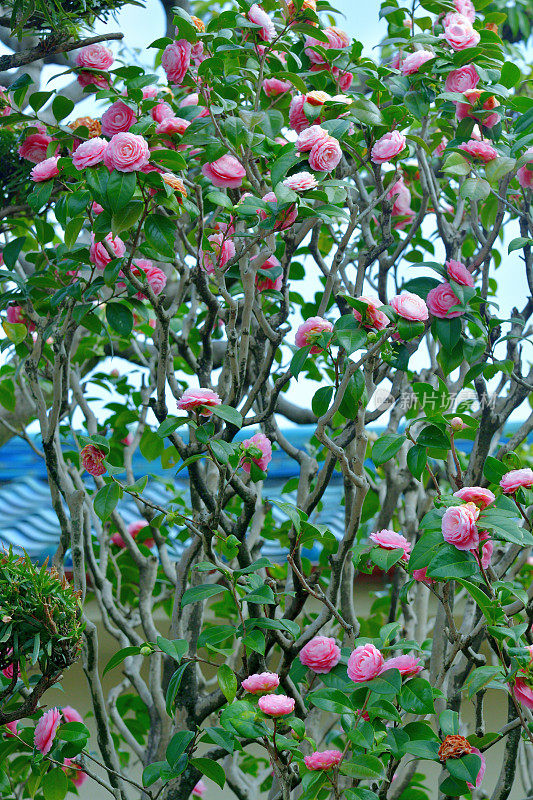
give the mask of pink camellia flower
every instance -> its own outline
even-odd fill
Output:
[[[533,169],[530,169],[529,166],[533,161],[533,147],[530,147],[525,151],[524,156],[530,157],[530,161],[522,166],[517,170],[517,176],[519,184],[523,188],[531,188],[533,185]]]
[[[130,536],[134,539],[136,539],[141,530],[142,530],[150,524],[144,519],[140,519],[131,523],[127,526],[127,530]],[[122,549],[126,548],[126,543],[121,534],[117,532],[111,538],[111,542]],[[144,544],[151,549],[155,543],[153,538],[149,538],[144,541]]]
[[[406,56],[401,66],[401,71],[404,76],[411,75],[417,72],[422,65],[435,58],[435,54],[428,50],[418,50]]]
[[[315,143],[310,152],[309,159],[309,165],[314,171],[323,172],[330,172],[334,170],[339,163],[342,157],[342,150],[338,141],[334,137],[328,136],[328,137]]]
[[[371,680],[376,677],[381,673],[384,662],[383,654],[372,644],[370,643],[358,647],[353,651],[348,660],[347,673],[349,678],[355,682],[363,682]]]
[[[483,779],[486,769],[486,762],[484,757],[480,750],[476,747],[472,747],[471,754],[479,756],[481,763],[480,768],[476,777],[476,781],[475,785],[467,781],[467,785],[471,791],[475,788],[479,788]],[[460,0],[456,0],[456,4],[461,1]]]
[[[299,192],[307,191],[316,188],[319,184],[315,177],[310,173],[306,171],[302,171],[284,179],[283,184],[294,191]]]
[[[112,259],[112,256],[110,255],[102,242],[96,242],[92,233],[92,243],[89,250],[90,256],[90,261],[99,269],[103,270]],[[114,239],[110,232],[104,239],[113,252],[116,258],[122,257],[126,250],[125,244],[117,235]]]
[[[513,692],[519,703],[529,709],[533,709],[533,689],[525,679],[521,678],[516,678],[513,688]]]
[[[67,705],[61,709],[62,716],[65,723],[74,722],[78,722],[83,723],[83,719],[79,712],[71,706]]]
[[[275,673],[264,672],[259,674],[254,674],[242,681],[241,685],[245,691],[251,694],[265,694],[274,691],[279,685],[280,681],[279,676]]]
[[[84,447],[80,452],[80,460],[82,465],[87,472],[93,476],[99,476],[105,473],[107,469],[103,463],[105,457],[105,453],[94,445],[90,444]]]
[[[63,764],[62,769],[76,788],[80,788],[84,784],[88,777],[86,773],[82,771],[81,767],[71,759],[65,757]]]
[[[96,165],[102,162],[106,150],[108,146],[108,142],[101,138],[92,138],[80,144],[77,148],[72,157],[73,165],[79,170]]]
[[[399,216],[411,218],[413,217],[415,212],[412,209],[410,205],[411,199],[411,193],[404,181],[403,177],[400,177],[389,189],[387,193],[387,198],[393,201],[392,214],[395,216]]]
[[[293,85],[288,81],[281,80],[277,78],[268,78],[263,80],[262,89],[268,97],[274,97],[285,93],[291,91]]]
[[[445,150],[448,143],[448,139],[447,138],[443,136],[440,143],[436,147],[434,152],[436,156],[442,156]]]
[[[363,320],[360,312],[356,309],[353,310],[354,317],[360,321],[365,328],[374,328],[377,330],[384,330],[390,323],[389,318],[379,309],[383,304],[378,298],[362,296],[355,298],[366,305],[365,319]]]
[[[453,496],[458,498],[466,502],[472,502],[482,510],[486,508],[496,500],[494,493],[488,489],[481,487],[474,486],[472,487],[465,487],[453,493]]]
[[[116,134],[112,137],[104,154],[104,163],[110,170],[115,169],[121,172],[130,172],[139,171],[148,164],[150,153],[148,143],[142,136],[126,132],[122,132]]]
[[[264,695],[259,698],[258,705],[262,712],[272,717],[277,718],[294,712],[295,700],[284,695],[273,694],[275,695]]]
[[[435,581],[427,575],[427,566],[422,568],[413,570],[412,575],[413,579],[419,582],[422,582],[428,585],[432,585]]]
[[[475,14],[476,16],[475,8],[471,0],[454,0],[454,4],[456,11],[464,16],[472,23],[475,21]]]
[[[472,503],[468,503],[464,505],[449,507],[444,514],[442,520],[442,531],[444,540],[453,545],[459,550],[471,550],[478,547],[479,543],[479,534],[476,526],[476,522],[479,515],[479,508]]]
[[[191,44],[185,40],[182,39],[169,44],[165,49],[162,56],[161,63],[170,84],[181,85],[182,81],[190,66],[191,56]]]
[[[498,157],[498,153],[492,145],[485,141],[477,141],[473,139],[461,144],[457,148],[474,158],[478,158],[484,162],[487,163]]]
[[[103,212],[104,210],[102,206],[96,202],[93,202],[91,208],[93,214],[97,215]]]
[[[390,658],[384,661],[382,672],[384,672],[390,669],[398,669],[402,676],[415,676],[423,670],[423,664],[420,658],[413,656],[404,654],[399,656]]]
[[[262,7],[255,3],[250,8],[247,15],[250,21],[255,24],[261,26],[260,30],[258,32],[259,37],[264,41],[270,42],[275,38],[276,30],[273,22],[269,16]]]
[[[299,656],[301,663],[317,674],[324,674],[328,673],[339,663],[341,656],[341,651],[336,643],[334,638],[322,636],[316,636],[307,643],[300,651]]]
[[[47,181],[59,175],[58,162],[58,157],[50,157],[36,164],[32,169],[30,174],[31,178],[34,182],[42,182]]]
[[[11,114],[12,110],[10,103],[9,97],[7,93],[7,87],[0,85],[0,116],[8,116]]]
[[[107,76],[88,72],[82,72],[77,77],[77,81],[82,88],[93,85],[98,88],[103,89],[109,89],[109,79]]]
[[[27,324],[27,321],[25,317],[24,312],[21,306],[17,305],[9,305],[6,311],[7,317],[7,321],[11,324]]]
[[[463,430],[467,427],[463,420],[459,417],[453,417],[450,421],[450,427],[451,427],[453,431],[457,432]]]
[[[484,533],[480,533],[480,544],[482,541],[481,560],[481,565],[483,569],[487,569],[491,562],[494,546],[487,533],[483,532]],[[471,551],[476,557],[478,554],[477,549]]]
[[[402,549],[403,553],[402,560],[407,559],[412,547],[408,540],[403,535],[388,529],[383,529],[383,530],[371,533],[369,537],[374,543],[383,549],[389,550]]]
[[[128,131],[132,125],[136,120],[136,115],[132,108],[120,100],[113,103],[103,114],[101,120],[101,128],[104,135],[110,138],[116,134]]]
[[[303,110],[304,105],[306,101],[306,95],[297,95],[292,98],[289,109],[289,119],[290,125],[297,133],[301,133],[305,128],[309,127],[309,121]]]
[[[417,295],[404,290],[401,294],[394,296],[389,303],[399,316],[410,321],[426,321],[428,318],[428,309],[424,300]]]
[[[61,723],[61,713],[57,708],[53,708],[45,712],[36,725],[34,735],[34,745],[44,756],[50,751],[58,728]]]
[[[244,471],[250,474],[251,468],[251,462],[257,465],[264,472],[272,458],[272,446],[270,440],[263,433],[258,433],[245,440],[240,445],[245,452],[247,448],[253,447],[258,449],[262,452],[260,456],[251,456],[244,453],[240,463]]]
[[[179,410],[196,411],[202,416],[211,416],[212,412],[211,408],[220,405],[222,401],[218,394],[211,389],[201,388],[196,389],[190,388],[184,391],[182,396],[178,401],[177,406]]]
[[[297,330],[295,338],[295,343],[298,349],[311,344],[310,354],[317,354],[322,352],[322,348],[312,343],[316,337],[323,332],[331,332],[334,326],[327,320],[320,317],[311,317],[304,322]]]
[[[278,291],[281,289],[283,282],[283,275],[281,274],[274,279],[256,274],[256,286],[258,291],[260,292],[268,290],[273,290]],[[275,256],[271,256],[261,265],[261,270],[268,270],[282,266],[279,261]]]
[[[505,494],[512,494],[519,488],[529,488],[533,487],[533,470],[529,468],[522,468],[524,469],[512,470],[503,476],[500,482],[500,486]]]
[[[465,313],[464,309],[458,308],[452,310],[454,306],[458,306],[460,301],[455,294],[451,286],[448,282],[443,282],[429,291],[426,300],[427,305],[429,310],[432,315],[438,318],[447,319],[458,317]]]
[[[207,791],[207,787],[204,781],[201,778],[195,785],[192,791],[192,794],[197,797],[202,797]]]
[[[4,727],[10,733],[5,733],[6,738],[12,738],[18,734],[18,721],[13,721],[8,723],[5,723]]]
[[[451,71],[446,78],[445,87],[446,91],[454,93],[463,93],[472,89],[475,89],[480,79],[474,64],[469,64]]]
[[[37,164],[47,159],[47,150],[48,146],[53,140],[51,137],[44,133],[38,133],[30,134],[23,142],[18,149],[18,154],[23,158],[35,164]]]
[[[390,62],[390,67],[396,70],[400,70],[403,62],[403,56],[401,51],[397,51],[393,56]]]
[[[403,134],[396,130],[383,135],[373,146],[371,152],[371,159],[374,164],[382,164],[386,163],[403,151],[406,145],[406,140]]]
[[[168,135],[177,134],[182,135],[190,125],[190,121],[181,118],[179,117],[171,116],[163,119],[158,125],[156,131],[159,134],[164,134]]]
[[[318,125],[312,125],[305,129],[297,136],[296,143],[296,147],[299,152],[304,152],[311,151],[314,146],[318,143],[326,140],[330,138],[329,133],[324,129]]]
[[[307,37],[305,43],[305,53],[313,64],[322,66],[327,64],[323,56],[313,48],[318,46],[324,49],[342,50],[350,45],[351,40],[347,33],[336,27],[323,28],[323,32],[326,36],[328,40],[328,44],[316,39],[311,36]]]
[[[143,87],[142,92],[143,99],[154,99],[157,95],[159,91],[158,86],[152,85]]]
[[[212,163],[207,163],[202,166],[202,172],[214,185],[218,187],[237,188],[242,185],[242,181],[246,174],[244,167],[235,157],[230,154],[226,154]]]
[[[208,237],[213,252],[206,252],[202,251],[201,256],[201,265],[208,274],[215,274],[215,267],[219,269],[223,269],[231,258],[235,257],[236,251],[235,245],[231,238],[226,237],[224,233],[214,233]]]
[[[456,51],[460,51],[468,48],[477,46],[480,40],[480,34],[474,29],[470,20],[466,17],[459,13],[452,13],[447,15],[444,24],[444,32],[443,37],[450,46]]]
[[[274,230],[284,230],[290,227],[295,221],[298,215],[298,210],[295,203],[285,207],[282,211],[277,212],[278,200],[274,192],[268,192],[262,199],[270,205],[274,205],[273,213],[276,217],[276,221],[274,225]],[[261,219],[267,219],[268,215],[267,211],[263,209],[258,209],[258,212]]]
[[[313,771],[322,770],[327,770],[337,765],[342,761],[343,755],[341,751],[337,750],[327,750],[325,751],[316,751],[309,755],[304,756],[304,761],[305,765],[308,769]]]
[[[112,66],[114,59],[112,52],[108,48],[101,44],[96,43],[85,47],[77,52],[75,60],[78,67],[90,69],[94,69],[103,71],[107,70]]]
[[[458,284],[470,287],[474,287],[474,280],[471,273],[463,263],[455,260],[450,260],[445,263],[448,276]]]
[[[132,268],[132,274],[138,278],[143,272],[148,283],[155,295],[159,295],[167,283],[167,278],[165,274],[160,268],[153,266],[149,259],[136,259]],[[139,300],[146,299],[146,295],[141,291],[138,291],[135,296]],[[117,287],[121,288],[125,287],[124,282],[117,282]]]
[[[150,113],[154,121],[161,123],[165,119],[170,118],[174,116],[174,112],[172,108],[169,104],[165,102],[161,102],[152,108]]]
[[[483,91],[479,89],[471,89],[463,92],[464,102],[456,102],[456,117],[460,121],[466,118],[471,118],[481,125],[487,128],[492,128],[499,122],[501,118],[499,113],[493,110],[501,104],[494,95],[486,99],[479,108],[479,102]]]

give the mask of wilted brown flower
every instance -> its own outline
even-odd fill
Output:
[[[193,22],[196,29],[200,32],[205,32],[206,28],[204,23],[202,20],[195,16],[191,16],[191,18]]]
[[[448,758],[459,758],[472,752],[472,746],[465,737],[458,735],[447,735],[438,750],[438,755],[441,762],[445,762]]]
[[[161,177],[165,184],[166,184],[182,194],[185,197],[187,197],[187,191],[183,182],[180,178],[176,176],[171,173],[162,173]]]
[[[74,131],[80,127],[86,127],[89,132],[89,138],[95,138],[101,136],[101,125],[99,121],[87,116],[78,118],[69,124],[69,127]]]

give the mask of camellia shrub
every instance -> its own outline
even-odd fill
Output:
[[[529,351],[533,308],[533,103],[514,50],[500,37],[506,14],[481,0],[386,2],[380,12],[389,27],[376,61],[345,32],[326,0],[268,0],[262,5],[243,1],[176,10],[174,38],[158,39],[143,57],[153,68],[117,63],[108,47],[97,42],[75,52],[70,65],[95,111],[79,118],[67,93],[31,89],[31,78],[22,74],[2,95],[2,125],[30,173],[30,189],[3,210],[1,436],[21,435],[45,461],[61,537],[51,572],[6,554],[0,561],[0,722],[7,722],[1,742],[1,797],[59,800],[94,780],[117,799],[179,800],[208,791],[213,781],[235,798],[389,800],[437,796],[425,774],[438,772],[440,796],[506,799],[515,785],[527,797],[533,792],[533,651],[531,570],[533,474],[524,444],[533,429],[533,412],[509,429],[512,412],[527,405],[533,382]],[[54,678],[74,660],[79,643],[96,734],[92,737],[76,709],[27,703],[41,673]],[[80,606],[90,597],[117,650],[107,665],[98,662],[98,627]],[[277,453],[290,463],[293,477],[272,496],[266,480]],[[368,613],[361,613],[361,574],[378,572],[383,580]],[[340,530],[321,512],[328,489],[336,488],[344,520]],[[517,287],[512,312],[503,311],[498,283]],[[496,723],[483,708],[486,695],[498,697],[504,720]],[[264,543],[276,545],[283,558],[268,558]],[[121,358],[121,371],[109,368],[108,356]],[[137,508],[137,522],[123,515],[125,506]],[[68,563],[73,589],[61,579]]]

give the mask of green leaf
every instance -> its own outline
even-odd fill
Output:
[[[152,247],[166,259],[173,259],[175,254],[175,238],[176,232],[175,221],[169,218],[156,214],[150,214],[146,219],[143,230],[147,241]]]
[[[402,686],[399,697],[399,703],[402,708],[407,711],[416,714],[433,714],[435,713],[432,687],[429,682],[421,678],[414,677]]]
[[[475,784],[477,776],[481,767],[481,758],[476,754],[470,754],[457,759],[447,759],[445,763],[446,768],[452,777],[456,779]]]
[[[224,788],[226,777],[223,767],[217,762],[207,758],[195,758],[190,761],[191,765],[204,775],[213,781],[222,789]]]
[[[475,177],[470,177],[465,180],[460,189],[460,194],[462,198],[471,200],[476,202],[487,198],[490,193],[490,185],[486,180]]]
[[[68,788],[68,781],[66,775],[61,768],[53,768],[44,775],[41,785],[45,800],[63,800],[67,794]]]
[[[397,561],[398,562],[402,557],[404,552],[403,549],[399,548],[392,550],[388,550],[378,547],[374,547],[370,553],[370,559],[378,568],[387,573]]]
[[[499,484],[501,478],[510,470],[500,461],[492,456],[487,456],[484,466],[483,473],[489,482]]]
[[[276,600],[273,591],[268,585],[264,584],[246,594],[242,599],[249,603],[262,604],[269,604],[276,605]]]
[[[495,610],[492,601],[483,591],[479,586],[458,577],[457,582],[463,586],[477,604],[488,622],[496,622]]]
[[[304,347],[297,350],[292,358],[290,366],[291,373],[296,379],[302,370],[309,355],[311,348],[312,347],[308,345]]]
[[[294,147],[290,147],[289,151],[282,154],[271,166],[271,176],[272,186],[274,187],[286,177],[287,173],[300,159],[300,155],[295,151]]]
[[[76,217],[68,221],[65,227],[65,233],[64,238],[65,244],[69,250],[75,245],[78,240],[79,235],[85,221],[85,217]]]
[[[449,436],[436,425],[430,425],[423,428],[417,436],[417,443],[426,447],[429,447],[441,449],[449,449],[450,445]]]
[[[409,91],[404,96],[403,101],[406,107],[415,118],[419,120],[429,113],[430,105],[425,95],[421,92]]]
[[[408,469],[415,478],[420,479],[426,466],[427,460],[427,452],[426,448],[418,444],[414,444],[408,451],[406,460]]]
[[[464,578],[478,573],[479,569],[474,557],[470,552],[460,551],[452,545],[444,544],[429,563],[427,571],[428,576],[433,578],[440,579]]]
[[[111,302],[106,305],[106,318],[111,328],[121,336],[126,338],[130,335],[133,328],[134,321],[132,311],[127,306],[117,302]]]
[[[376,780],[382,777],[384,770],[382,762],[375,756],[367,754],[361,755],[353,755],[349,761],[344,760],[338,770],[343,774],[355,779],[367,779]]]
[[[516,160],[512,158],[504,157],[499,157],[492,160],[485,165],[485,173],[488,180],[492,182],[497,182],[505,175],[515,168]]]
[[[506,61],[502,66],[500,83],[507,88],[511,88],[520,82],[522,76],[519,67],[514,62]]]
[[[401,688],[401,675],[398,669],[390,669],[377,677],[364,683],[358,684],[361,686],[367,686],[373,692],[380,695],[397,695]]]
[[[497,677],[501,679],[503,678],[503,673],[501,668],[496,666],[485,666],[474,669],[470,674],[465,686],[467,690],[469,699],[476,694],[494,679]]]
[[[461,335],[462,327],[460,318],[444,319],[439,319],[439,318],[434,321],[435,330],[439,340],[447,351],[451,351],[459,341]]]
[[[168,685],[166,697],[166,710],[168,715],[172,717],[175,702],[181,683],[184,673],[191,662],[182,663],[173,674]]]
[[[178,639],[172,641],[160,636],[157,636],[156,643],[160,650],[179,663],[182,659],[184,655],[188,652],[189,646],[188,642],[182,639]]]
[[[75,104],[71,99],[61,94],[57,94],[52,103],[52,111],[55,119],[58,121],[62,120],[70,114],[74,108]]]
[[[191,742],[195,737],[195,733],[191,731],[182,730],[184,731],[178,731],[171,739],[166,750],[166,759],[170,766],[174,765],[185,751]]]
[[[3,329],[6,334],[7,338],[15,344],[18,344],[24,340],[28,333],[28,329],[24,323],[10,323],[6,320],[2,320],[2,325]]]
[[[217,671],[217,680],[220,688],[229,703],[232,703],[235,698],[237,690],[237,679],[232,669],[227,664],[222,664]]]
[[[469,174],[471,170],[471,165],[468,160],[458,153],[451,153],[446,159],[442,166],[442,171],[456,176],[465,176]]]
[[[103,671],[103,676],[112,669],[120,664],[129,656],[136,655],[140,655],[140,647],[136,646],[128,646],[118,651],[108,662],[105,667]]]
[[[93,507],[95,512],[101,520],[105,520],[109,518],[123,494],[122,490],[118,483],[112,481],[100,489],[94,497],[93,502]]]
[[[220,593],[229,591],[227,587],[216,584],[205,584],[203,585],[195,586],[190,588],[185,591],[182,597],[181,604],[182,608],[189,604],[203,601]]]
[[[350,378],[342,396],[342,400],[339,406],[339,413],[348,419],[355,419],[357,416],[361,399],[365,389],[364,377],[361,371],[356,371]]]
[[[352,314],[341,316],[334,325],[334,332],[336,341],[343,347],[348,355],[363,347],[366,342],[367,336],[366,332],[362,329],[359,323]]]
[[[324,688],[309,694],[307,698],[312,705],[320,709],[329,713],[341,715],[346,714],[354,714],[355,710],[348,698],[343,692],[337,689]]]
[[[390,433],[381,436],[377,439],[372,448],[372,460],[376,466],[378,466],[390,460],[400,449],[406,440],[406,436],[402,434]]]
[[[243,421],[242,415],[235,408],[222,404],[221,405],[215,406],[211,409],[214,415],[240,429],[242,427]]]
[[[218,191],[209,191],[206,196],[206,200],[207,200],[215,205],[225,208],[232,212],[234,207],[232,202],[228,196],[222,192]]]
[[[156,432],[156,435],[162,438],[164,438],[168,436],[180,427],[188,423],[189,421],[187,417],[177,417],[169,415],[159,427]]]
[[[142,777],[142,785],[147,788],[153,784],[159,779],[160,775],[162,769],[168,766],[167,761],[162,761],[160,762],[155,762],[149,765],[143,770]]]
[[[459,718],[458,713],[448,709],[442,712],[439,716],[439,726],[444,736],[451,735],[455,735],[459,733]]]
[[[533,239],[525,237],[516,237],[509,243],[508,250],[508,254],[520,249],[523,249],[524,247],[533,245]]]
[[[135,190],[137,181],[135,172],[126,173],[114,170],[110,173],[107,185],[107,193],[108,203],[113,213],[118,212],[125,208],[133,197]]]
[[[313,412],[317,417],[323,416],[328,410],[334,392],[333,386],[323,386],[318,389],[313,396],[311,404]]]
[[[112,235],[115,236],[133,227],[139,219],[143,210],[143,203],[139,201],[133,201],[120,210],[113,213],[111,224]]]

